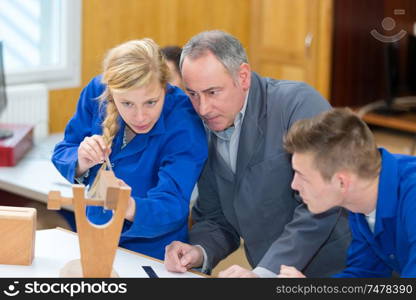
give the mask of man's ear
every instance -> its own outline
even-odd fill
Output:
[[[351,179],[350,175],[346,172],[338,172],[334,175],[336,182],[336,183],[342,194],[344,194],[349,190],[351,183]]]
[[[248,63],[244,63],[240,65],[239,76],[239,78],[240,84],[244,91],[246,91],[249,89],[251,81],[251,69],[249,64]]]

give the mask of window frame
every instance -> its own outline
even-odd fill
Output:
[[[44,83],[50,89],[57,89],[75,87],[80,86],[81,76],[81,26],[82,4],[81,0],[63,0],[59,18],[63,21],[58,35],[61,39],[60,44],[60,55],[61,59],[59,65],[49,66],[41,66],[29,70],[6,72],[6,80],[8,85],[15,85],[37,83]]]

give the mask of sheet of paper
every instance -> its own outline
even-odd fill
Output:
[[[60,229],[49,229],[47,230],[41,230],[36,232],[35,252],[35,258],[31,266],[0,265],[0,277],[59,277],[59,271],[69,261],[80,258],[79,244],[77,235]],[[187,272],[183,274],[167,272],[162,262],[145,257],[122,249],[118,249],[116,255],[114,263],[114,268],[120,277],[150,278],[141,266],[150,266],[159,277],[181,277],[185,278],[190,277],[197,278],[202,276],[191,272]]]

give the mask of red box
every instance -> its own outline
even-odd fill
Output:
[[[33,147],[33,125],[17,124],[0,124],[0,128],[10,130],[13,132],[13,136],[5,139],[0,140],[0,166],[12,166],[16,165],[19,160]]]

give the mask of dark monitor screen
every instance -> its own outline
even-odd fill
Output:
[[[0,115],[5,109],[7,104],[7,100],[6,91],[4,70],[3,55],[3,44],[1,40],[0,42]]]
[[[413,35],[408,35],[406,41],[398,41],[394,43],[385,43],[384,45],[385,87],[384,105],[374,110],[377,113],[391,115],[404,113],[410,111],[414,111],[416,108],[416,52],[416,37]]]
[[[0,115],[6,109],[7,103],[6,85],[5,78],[5,74],[3,58],[3,44],[1,40],[0,42]],[[13,134],[13,132],[9,130],[0,127],[0,140],[3,139],[11,137]]]
[[[411,93],[416,96],[416,36],[414,35],[410,35],[412,36],[409,36],[408,44],[407,63],[408,68],[407,69],[407,83],[410,94]]]

